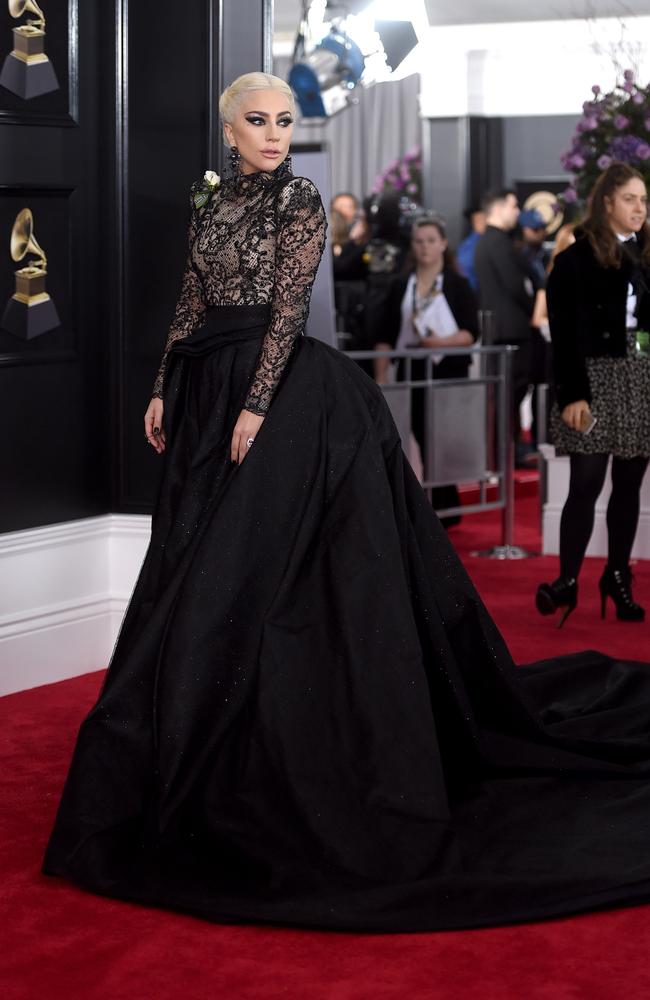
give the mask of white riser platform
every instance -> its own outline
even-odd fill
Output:
[[[559,532],[561,512],[568,493],[569,483],[569,457],[556,457],[553,446],[543,445],[541,449],[547,461],[547,500],[543,507],[542,528],[542,554],[559,554]],[[608,473],[605,484],[597,503],[594,528],[586,556],[607,557],[607,547],[606,508],[611,490],[611,481]],[[632,555],[633,559],[650,559],[650,473],[647,473],[642,487],[640,520]]]

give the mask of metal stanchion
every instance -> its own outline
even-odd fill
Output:
[[[486,401],[483,405],[487,417],[485,449],[480,470],[465,477],[464,481],[479,481],[480,499],[478,504],[462,505],[439,512],[441,516],[456,514],[469,514],[495,509],[502,510],[502,543],[489,550],[471,554],[496,559],[522,559],[533,554],[514,544],[514,507],[515,499],[514,466],[515,461],[513,359],[517,347],[510,345],[485,345],[477,348],[462,347],[441,349],[440,353],[452,356],[474,353],[480,356],[480,376],[474,380],[460,379],[434,380],[432,352],[421,348],[379,351],[354,351],[347,354],[353,360],[366,360],[384,357],[400,361],[404,364],[403,379],[382,387],[387,399],[394,392],[411,391],[446,392],[457,386],[464,390],[470,385],[481,383],[485,386]],[[422,482],[428,496],[433,486],[446,485],[447,481],[439,475]],[[416,360],[425,362],[425,376],[413,379],[412,363]],[[406,447],[411,424],[410,419],[406,419],[406,428],[402,427],[404,414],[400,412],[400,434]],[[498,484],[498,499],[489,500],[488,491],[491,484]],[[497,366],[488,364],[492,355],[498,359]],[[490,314],[486,314],[483,321],[487,327],[490,322]]]
[[[498,436],[499,466],[503,471],[504,505],[502,509],[502,543],[487,550],[482,550],[470,553],[474,556],[503,560],[511,560],[528,558],[534,555],[523,548],[514,544],[515,481],[514,477],[515,455],[514,428],[514,409],[513,364],[512,359],[517,347],[507,345],[499,357],[501,379],[499,385],[499,395],[500,431]]]
[[[548,384],[539,384],[537,387],[536,408],[537,443],[540,457],[538,462],[539,476],[539,522],[540,534],[543,538],[544,530],[544,508],[547,501],[548,479],[547,454],[544,447],[548,443],[549,421],[549,410],[550,392]]]
[[[487,468],[493,471],[498,468],[497,451],[495,388],[494,384],[488,383],[486,405],[486,418],[489,431],[487,439]],[[479,310],[478,317],[481,342],[483,347],[493,346],[494,342],[495,319],[494,312],[490,310]],[[496,374],[499,362],[491,353],[480,354],[480,368],[482,377],[490,377]]]
[[[536,412],[537,444],[544,444],[548,442],[549,422],[549,385],[545,383],[539,383],[536,388]]]

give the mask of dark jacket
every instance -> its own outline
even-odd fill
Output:
[[[582,234],[577,241],[558,256],[548,280],[547,303],[553,350],[553,366],[557,400],[560,408],[579,400],[592,401],[585,362],[586,357],[624,357],[626,352],[626,309],[628,285],[635,269],[634,259],[626,253],[620,268],[604,268],[598,263],[588,238]],[[642,287],[650,288],[650,274],[643,268],[638,289],[637,317],[639,329],[650,330],[650,295]],[[643,234],[639,234],[639,242],[642,247]]]
[[[340,254],[332,256],[334,281],[362,281],[366,279],[368,271],[368,257],[365,245],[360,245],[350,240],[342,245]]]
[[[476,247],[474,265],[478,282],[481,309],[490,311],[494,314],[495,330],[494,342],[515,344],[530,340],[532,336],[530,321],[534,306],[534,298],[526,289],[527,268],[508,233],[493,226],[488,226]]]
[[[467,330],[476,342],[479,336],[478,319],[478,306],[476,296],[469,282],[465,277],[450,269],[444,269],[443,274],[443,283],[442,290],[459,329]],[[409,274],[395,277],[389,289],[381,324],[376,327],[375,342],[385,342],[395,347],[401,326],[401,308],[408,281]],[[466,374],[470,359],[468,355],[445,356],[436,367],[436,375],[441,378],[461,377]]]

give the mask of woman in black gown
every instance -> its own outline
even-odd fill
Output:
[[[94,892],[177,909],[218,921],[274,922],[354,930],[409,931],[513,922],[650,899],[650,686],[646,667],[585,654],[517,670],[402,453],[382,392],[354,363],[301,332],[324,237],[323,209],[315,187],[292,175],[286,159],[294,102],[275,77],[244,76],[221,98],[228,137],[242,156],[234,178],[194,189],[187,270],[146,430],[167,454],[150,544],[97,704],[83,722],[43,867]]]

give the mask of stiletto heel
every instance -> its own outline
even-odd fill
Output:
[[[576,604],[570,604],[565,607],[560,617],[557,627],[558,629],[562,628],[570,614],[575,610]]]
[[[601,596],[601,618],[605,618],[605,612],[607,597],[611,598],[615,604],[617,619],[631,622],[635,621],[639,622],[645,620],[645,609],[633,600],[631,588],[632,575],[629,569],[623,570],[613,569],[607,565],[599,582],[599,588]]]
[[[568,617],[575,609],[577,605],[577,581],[573,578],[560,577],[552,583],[544,583],[538,587],[536,595],[536,606],[541,615],[550,615],[560,608],[563,609],[557,628],[562,628]]]

